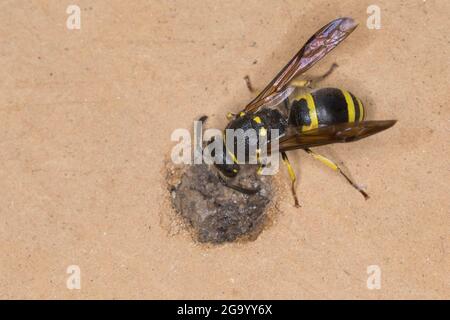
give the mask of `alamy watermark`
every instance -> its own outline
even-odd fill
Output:
[[[67,29],[72,30],[77,30],[81,29],[81,10],[79,6],[77,5],[69,5],[66,10],[66,12],[69,16],[67,17],[66,24]]]
[[[367,272],[368,276],[366,284],[368,289],[371,290],[377,289],[377,290],[381,289],[381,268],[377,265],[371,265],[367,267]]]
[[[76,289],[79,290],[81,289],[81,270],[79,266],[77,265],[69,265],[66,270],[66,273],[70,275],[67,279],[66,282],[66,287],[70,290]]]
[[[366,11],[369,15],[366,21],[366,25],[368,29],[377,29],[377,30],[381,29],[381,10],[379,6],[377,5],[371,5],[367,7],[367,11]]]

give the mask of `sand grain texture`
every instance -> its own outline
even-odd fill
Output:
[[[382,13],[381,30],[366,29],[367,8],[373,1],[173,1],[81,1],[81,30],[67,30],[65,1],[2,1],[0,13],[0,124],[0,298],[251,298],[450,298],[449,277],[449,155],[449,2],[444,0],[378,1]],[[161,215],[169,214],[164,166],[173,145],[169,137],[175,128],[192,128],[192,120],[207,113],[210,127],[224,128],[226,111],[237,111],[253,97],[243,79],[248,74],[256,90],[262,89],[301,46],[321,26],[339,16],[351,16],[361,23],[357,31],[308,73],[318,76],[336,62],[339,66],[323,85],[344,87],[359,96],[367,105],[369,119],[399,119],[395,128],[357,143],[319,148],[321,152],[345,164],[356,181],[366,187],[372,198],[366,202],[341,177],[299,151],[289,157],[299,176],[298,191],[302,209],[293,208],[288,176],[282,167],[277,219],[253,242],[228,244],[212,248],[200,245],[184,234],[169,234],[161,224]],[[367,290],[367,266],[378,265],[382,272],[381,290]],[[81,290],[67,290],[67,266],[78,265],[81,270]]]

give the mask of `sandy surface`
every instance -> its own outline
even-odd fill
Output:
[[[66,1],[2,1],[0,5],[0,124],[0,298],[371,298],[450,298],[449,131],[449,1],[377,1],[382,13],[381,30],[369,30],[366,25],[368,1],[110,1],[77,1],[81,8],[81,30],[66,29]],[[192,128],[192,120],[203,114],[211,115],[209,126],[220,128],[226,125],[225,112],[238,110],[253,97],[242,78],[249,74],[256,88],[262,89],[314,31],[337,16],[353,16],[361,25],[341,46],[308,73],[313,75],[322,73],[335,61],[340,66],[324,85],[341,86],[355,93],[367,104],[370,119],[399,119],[395,127],[384,133],[353,144],[324,147],[319,150],[345,164],[357,182],[366,186],[372,198],[366,201],[339,176],[299,151],[290,156],[299,176],[298,191],[303,208],[293,208],[287,171],[281,169],[277,219],[253,242],[207,247],[194,243],[186,232],[171,232],[160,222],[172,213],[168,203],[164,167],[173,144],[169,136],[175,128]],[[369,290],[366,285],[368,265],[378,265],[381,271],[381,290]],[[81,271],[81,290],[66,288],[68,265],[78,265]]]

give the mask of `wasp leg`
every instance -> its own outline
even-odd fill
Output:
[[[338,67],[338,65],[337,63],[333,63],[330,67],[328,71],[322,75],[320,76],[314,77],[316,78],[311,79],[311,82],[314,84],[324,80],[325,79],[329,76],[331,75],[334,70],[334,69]]]
[[[219,179],[222,184],[227,187],[242,193],[244,194],[251,195],[255,194],[261,190],[259,188],[253,189],[246,188],[235,184],[233,184],[228,181],[219,173],[218,176]]]
[[[338,64],[334,63],[333,63],[327,72],[320,76],[314,77],[310,79],[294,79],[291,83],[290,85],[299,88],[306,88],[313,89],[311,88],[317,84],[317,83],[322,81],[332,74],[333,70],[338,67]]]
[[[206,115],[204,115],[200,117],[197,121],[199,121],[203,124],[205,124],[206,120],[207,122],[208,116]]]
[[[226,116],[227,119],[230,120],[231,120],[236,117],[236,113],[228,112]]]
[[[254,89],[249,76],[247,74],[244,78],[247,87],[250,92],[253,93],[255,92],[255,89]]]
[[[260,175],[262,174],[262,171],[265,166],[264,164],[260,163],[258,168],[257,170],[257,174]]]
[[[284,162],[288,170],[289,175],[291,180],[291,189],[293,197],[294,197],[295,207],[300,207],[300,205],[297,196],[295,187],[296,179],[296,175],[291,165],[285,152],[281,152],[283,162]]]
[[[295,79],[291,81],[290,85],[294,87],[302,89],[303,88],[310,88],[311,86],[312,80],[300,79]]]
[[[351,185],[363,195],[366,200],[369,199],[369,195],[363,190],[345,174],[339,166],[329,159],[321,155],[314,152],[310,149],[306,147],[305,151],[312,156],[335,171],[339,172]]]

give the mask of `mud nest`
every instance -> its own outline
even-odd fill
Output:
[[[233,181],[246,188],[259,188],[258,192],[251,195],[241,193],[223,185],[217,175],[217,170],[205,164],[193,165],[185,169],[178,179],[169,186],[172,202],[176,210],[191,227],[195,238],[200,242],[218,243],[231,242],[240,239],[255,239],[262,230],[267,218],[266,209],[272,197],[271,176],[261,176],[256,174],[255,166],[246,166],[242,168],[239,174]]]

